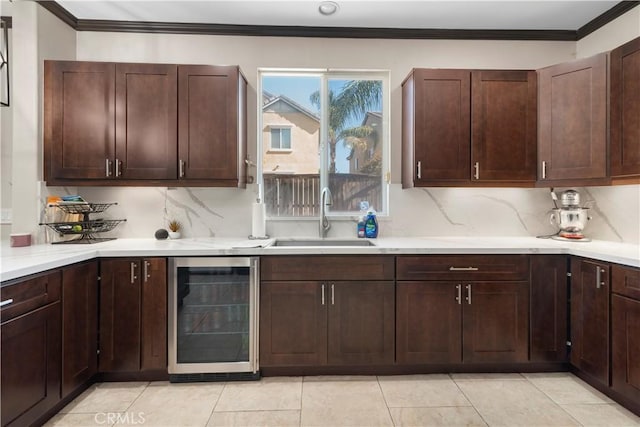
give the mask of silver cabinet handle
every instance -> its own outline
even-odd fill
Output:
[[[121,170],[122,162],[118,159],[116,157],[115,162],[115,175],[116,177],[120,177],[121,175]]]
[[[602,279],[602,273],[605,273],[605,270],[600,268],[599,266],[596,266],[596,288],[599,289],[603,286],[605,286],[605,282]]]
[[[474,165],[474,177],[477,181],[479,178],[479,162],[475,162]]]
[[[12,299],[8,299],[0,302],[0,307],[3,307],[11,304],[15,301]]]
[[[150,277],[149,270],[150,262],[149,262],[145,260],[144,263],[144,267],[143,272],[144,280],[145,284],[151,276]]]
[[[321,305],[325,305],[325,284],[322,284],[321,287]]]
[[[185,174],[185,161],[181,159],[179,161],[179,178],[184,178]]]
[[[459,305],[463,304],[462,303],[461,300],[462,294],[461,296],[462,291],[462,287],[461,284],[458,284],[456,287],[457,293],[456,300]]]
[[[335,304],[335,300],[334,295],[335,297],[334,286],[336,285],[332,284],[331,285],[331,305],[333,305]]]
[[[449,269],[449,271],[478,271],[479,269],[480,268],[474,267],[457,267],[451,266]]]
[[[467,295],[466,300],[470,306],[472,303],[472,289],[470,284],[467,284],[466,287],[467,291]]]
[[[130,265],[130,280],[132,284],[134,284],[137,277],[135,274],[136,263],[135,262],[131,262]]]
[[[421,161],[418,161],[417,164],[417,179],[421,179]]]
[[[542,179],[546,179],[546,161],[542,161]]]
[[[111,162],[109,158],[105,159],[105,171],[106,177],[110,177],[111,175]]]

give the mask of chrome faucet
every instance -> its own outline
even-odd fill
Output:
[[[324,187],[321,192],[320,201],[320,206],[319,229],[319,238],[325,238],[329,229],[331,228],[331,224],[330,224],[326,215],[326,207],[332,205],[332,195],[328,187]]]

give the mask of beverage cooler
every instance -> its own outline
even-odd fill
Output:
[[[246,380],[259,379],[258,352],[258,309],[259,257],[190,257],[170,259],[168,335],[169,342],[168,367],[171,382]]]

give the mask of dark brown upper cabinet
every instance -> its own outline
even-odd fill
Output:
[[[538,181],[541,186],[566,185],[595,185],[608,183],[607,152],[607,55],[603,53],[592,57],[548,67],[538,71],[539,91],[538,120]]]
[[[53,184],[66,180],[91,180],[111,178],[111,170],[115,152],[115,65],[111,63],[64,61],[44,61],[44,140],[45,176],[48,183]]]
[[[481,183],[510,182],[533,183],[536,179],[537,131],[537,77],[535,71],[508,71],[491,70],[472,72],[472,140],[471,144],[472,180]]]
[[[530,71],[414,69],[403,83],[403,188],[418,186],[448,186],[497,185],[532,186],[535,181],[536,142],[537,81],[535,72]]]
[[[209,66],[185,65],[178,68],[179,115],[178,119],[179,157],[179,179],[187,181],[204,180],[217,182],[224,186],[244,186],[246,173],[246,124],[246,81],[236,66]]]
[[[470,99],[471,74],[469,70],[415,69],[402,84],[403,97],[402,172],[404,188],[419,186],[448,185],[463,185],[469,182],[470,150]]]
[[[135,185],[246,186],[246,81],[237,66],[222,67],[160,64],[83,62],[73,61],[45,61],[45,114],[44,119],[45,175],[48,185]]]
[[[640,37],[639,37],[611,51],[610,58],[610,172],[612,178],[640,178]]]
[[[153,179],[175,179],[177,171],[177,83],[177,66],[160,64],[116,64],[116,152],[112,174],[117,179],[130,180]]]

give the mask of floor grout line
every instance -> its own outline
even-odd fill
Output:
[[[396,425],[395,420],[394,420],[390,410],[392,408],[390,408],[380,382],[380,377],[376,375],[376,381],[380,390],[384,402],[387,409],[387,414],[388,412],[392,425],[395,427]]]
[[[460,386],[453,377],[452,374],[448,374],[449,377],[467,401],[478,415],[482,421],[486,426],[491,426],[480,412],[475,406],[467,394],[462,390]]]
[[[228,383],[229,382],[225,382],[221,385],[223,385],[222,389],[218,395],[217,399],[215,401],[208,418],[204,426],[206,427],[211,421],[211,417],[212,418],[215,411],[215,409],[221,397],[225,390]]]

